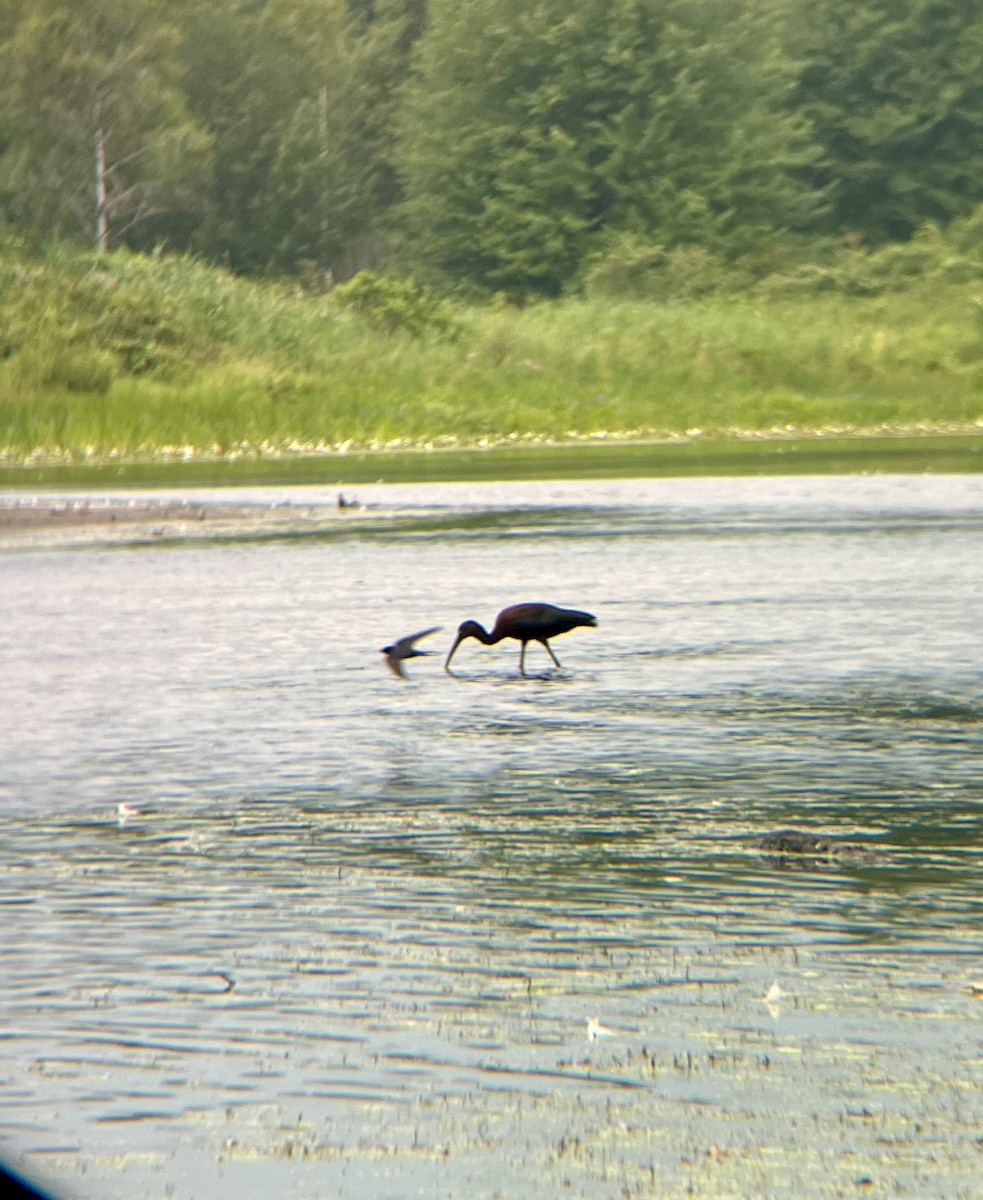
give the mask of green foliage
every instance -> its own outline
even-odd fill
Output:
[[[814,178],[832,192],[831,228],[859,232],[867,241],[904,240],[926,221],[945,223],[983,200],[983,8],[974,0],[917,0],[903,5],[894,0],[825,0],[820,4],[804,4],[789,40],[790,51],[803,62],[797,89],[789,98],[793,107],[808,119],[823,149],[823,163]]]
[[[90,344],[65,342],[50,335],[22,346],[12,355],[4,375],[14,395],[37,394],[48,391],[63,391],[101,396],[108,392],[116,375],[116,364],[114,356]]]
[[[663,244],[644,241],[634,234],[621,234],[605,250],[594,253],[589,259],[583,283],[587,295],[620,299],[649,300],[663,302],[694,299],[714,293],[737,290],[749,282],[747,271],[725,261],[699,245],[682,245],[668,250]]]
[[[846,243],[789,243],[773,256],[744,255],[732,260],[713,255],[701,246],[670,248],[628,234],[611,239],[604,250],[591,256],[584,274],[584,287],[587,295],[666,302],[696,299],[702,296],[744,293],[759,296],[818,296],[828,292],[861,297],[903,292],[924,287],[983,283],[983,205],[945,229],[927,222],[908,241],[869,248],[850,238]],[[811,245],[816,257],[806,257]]]
[[[966,257],[978,265],[983,264],[983,203],[981,203],[965,216],[952,221],[945,230],[945,241],[951,252]]]
[[[348,282],[334,289],[332,296],[334,302],[355,312],[377,330],[386,334],[405,333],[417,338],[428,336],[453,340],[460,334],[460,323],[452,305],[432,290],[411,280],[379,275],[371,272],[361,272]]]
[[[122,250],[101,257],[55,246],[40,260],[0,237],[0,458],[314,453],[344,447],[376,449],[594,437],[676,436],[697,429],[704,432],[967,429],[983,423],[983,335],[979,285],[923,275],[905,287],[872,295],[773,292],[713,293],[663,302],[600,296],[513,307],[505,303],[455,309],[449,337],[443,301],[397,280],[357,279],[346,286],[362,308],[346,309],[335,292],[312,298],[277,285],[259,286],[188,258],[139,256]]]
[[[190,111],[214,140],[214,164],[206,185],[208,201],[205,217],[194,236],[194,245],[209,257],[244,272],[261,272],[275,261],[282,228],[271,192],[271,179],[281,139],[291,115],[313,89],[311,55],[291,28],[289,7],[278,3],[257,5],[246,0],[217,0],[210,4],[193,6],[184,18],[185,37],[180,50]],[[324,16],[325,4],[312,0],[312,15]]]
[[[173,383],[184,383],[226,358],[245,360],[257,376],[280,377],[289,362],[300,368],[325,352],[326,303],[292,300],[279,289],[263,289],[191,259],[169,256],[155,258],[119,251],[97,257],[54,245],[42,260],[19,254],[9,245],[0,254],[0,359],[19,389],[42,389],[52,382],[37,366],[56,356],[54,348],[68,348],[81,362],[81,348],[91,352],[101,365],[110,362],[116,378],[144,376]]]
[[[816,157],[805,123],[786,108],[795,65],[781,52],[782,0],[750,7],[742,0],[547,0],[504,0],[490,10],[486,0],[433,0],[428,30],[415,46],[414,71],[405,92],[398,152],[406,198],[403,210],[413,264],[496,289],[556,294],[572,279],[603,230],[626,230],[672,247],[700,243],[716,252],[750,248],[774,238],[777,231],[806,228],[816,220],[822,197],[801,176]]]
[[[384,0],[375,6],[375,19],[351,18],[346,0],[274,0],[261,6],[246,0],[222,0],[192,9],[186,19],[187,36],[181,54],[187,68],[190,109],[215,140],[210,213],[196,236],[201,251],[242,271],[296,271],[301,262],[310,262],[342,279],[378,256],[381,215],[396,197],[395,173],[390,163],[399,82],[405,71],[411,42],[419,25],[419,0]]]
[[[782,271],[806,287],[877,289],[877,278],[917,274],[927,252],[922,227],[947,228],[983,202],[983,10],[975,0],[660,0],[216,0],[1,0],[0,5],[0,219],[51,238],[98,233],[95,165],[105,149],[106,215],[112,244],[193,252],[241,273],[347,280],[360,270],[397,271],[470,295],[559,296],[579,287],[667,299],[708,294]],[[888,264],[830,253],[828,240],[853,235],[866,247],[913,242]]]
[[[887,243],[871,250],[851,242],[822,263],[806,263],[789,272],[776,272],[760,282],[761,294],[789,294],[814,295],[823,292],[838,292],[848,295],[876,295],[928,286],[968,284],[983,285],[983,205],[944,231],[932,223],[924,224],[909,241],[898,243]]]
[[[210,161],[209,139],[189,117],[182,92],[177,50],[181,37],[178,27],[161,19],[158,5],[149,0],[39,0],[20,7],[0,48],[0,124],[3,132],[0,166],[0,192],[7,215],[24,225],[57,232],[83,231],[90,240],[96,238],[98,204],[93,182],[99,157],[104,158],[105,202],[103,209],[110,234],[117,242],[161,215],[193,212],[196,182]]]
[[[276,264],[292,271],[300,261],[313,260],[342,280],[380,258],[382,217],[399,196],[392,158],[400,83],[408,68],[409,50],[419,24],[419,0],[391,0],[377,5],[372,21],[345,22],[327,39],[322,24],[311,40],[320,46],[314,89],[298,104],[284,128],[271,178],[272,191],[282,233],[276,252]]]

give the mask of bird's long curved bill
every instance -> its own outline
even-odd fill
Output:
[[[449,673],[451,660],[458,647],[463,639],[459,635],[455,640],[448,653],[444,665],[444,670]]]

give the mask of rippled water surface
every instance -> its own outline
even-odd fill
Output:
[[[288,1197],[979,1196],[983,1185],[983,732],[983,476],[795,478],[366,487],[344,512],[318,488],[236,491],[234,501],[325,507],[331,521],[187,536],[179,529],[50,542],[8,540],[0,554],[2,704],[0,742],[0,1153],[67,1195],[86,1197]],[[561,671],[534,645],[519,679],[517,643],[461,645],[451,678],[440,667],[457,623],[527,598],[590,609],[599,623],[556,640]],[[791,826],[850,845],[850,853],[784,858],[756,850],[756,837]],[[379,646],[432,623],[444,626],[403,683],[384,670]]]

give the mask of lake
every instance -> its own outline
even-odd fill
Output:
[[[0,1155],[64,1195],[82,1197],[516,1198],[978,1196],[983,1178],[983,686],[983,474],[800,476],[361,485],[338,508],[337,485],[158,491],[148,520],[67,524],[0,538],[2,721],[0,728]],[[594,612],[599,623],[553,642],[561,670],[534,644],[521,679],[518,644],[461,644],[450,676],[441,669],[457,624],[522,600],[545,600]],[[379,647],[430,624],[442,626],[401,681],[386,671]],[[758,839],[789,827],[833,842],[816,854],[769,853]],[[0,494],[0,503],[71,509],[91,496]],[[115,504],[146,503],[148,493],[118,493]]]

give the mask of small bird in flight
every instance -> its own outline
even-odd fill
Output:
[[[407,678],[403,664],[406,659],[430,655],[436,652],[419,650],[415,648],[414,643],[418,640],[439,631],[441,627],[431,627],[399,639],[391,645],[385,647],[379,652],[386,656],[386,664],[393,673],[403,679]]]

